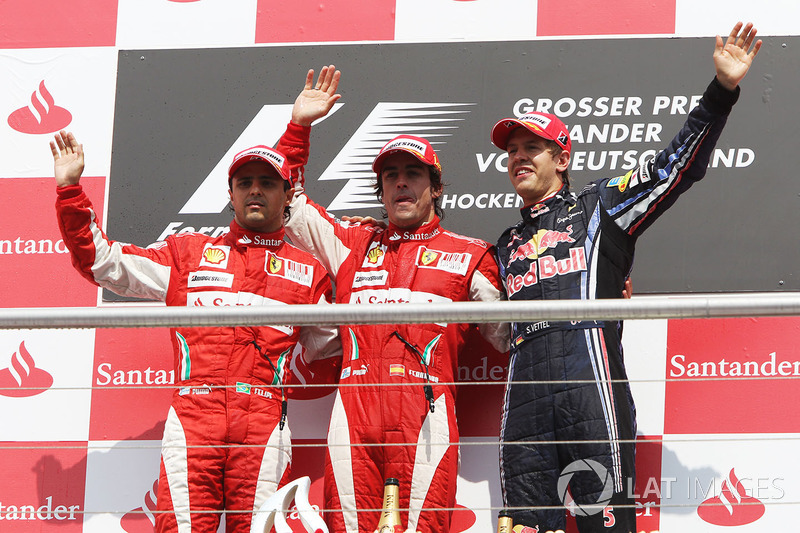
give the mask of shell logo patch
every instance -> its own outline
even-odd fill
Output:
[[[210,248],[205,250],[203,256],[204,260],[212,264],[218,264],[222,262],[226,258],[226,254],[221,250],[217,248]]]
[[[362,263],[362,268],[378,267],[381,266],[385,258],[387,246],[386,245],[382,245],[377,241],[371,243]]]
[[[380,247],[376,247],[369,250],[367,254],[367,261],[369,264],[376,265],[381,257],[384,255],[384,251]]]
[[[218,268],[227,268],[227,265],[230,252],[230,246],[221,246],[206,244],[202,253],[199,266],[206,266]]]

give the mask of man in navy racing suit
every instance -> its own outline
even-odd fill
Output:
[[[665,150],[624,176],[591,182],[578,195],[570,191],[568,173],[572,145],[567,128],[556,116],[539,112],[499,121],[492,130],[492,143],[508,152],[508,174],[517,193],[523,198],[522,221],[504,232],[497,245],[502,277],[510,300],[533,300],[619,298],[632,268],[636,239],[689,187],[704,176],[712,152],[739,92],[738,86],[761,47],[752,24],[736,24],[725,43],[717,36],[714,58],[716,76],[682,128]],[[541,531],[565,529],[566,514],[562,505],[579,504],[572,507],[580,531],[635,531],[635,503],[632,494],[634,467],[635,413],[623,363],[621,344],[621,322],[584,321],[577,323],[542,321],[513,323],[510,364],[501,431],[500,467],[504,501],[517,525]]]

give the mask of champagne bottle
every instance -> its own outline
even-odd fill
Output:
[[[498,517],[498,533],[512,533],[513,527],[513,521],[509,513],[505,510],[501,510]]]
[[[399,508],[399,481],[395,478],[386,478],[384,489],[383,505],[380,520],[377,529],[374,533],[404,533],[404,529],[401,524]]]

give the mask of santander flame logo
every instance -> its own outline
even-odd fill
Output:
[[[142,506],[132,510],[123,516],[120,522],[121,528],[127,533],[153,533],[155,530],[155,517],[158,480],[156,480],[150,490],[144,495]]]
[[[38,86],[38,90],[32,93],[30,106],[18,109],[10,114],[8,118],[8,123],[11,128],[22,133],[31,134],[43,134],[55,132],[68,126],[72,120],[72,114],[64,108],[55,105],[54,99],[46,87],[43,79]]]
[[[747,495],[745,490],[741,483],[734,473],[732,468],[727,478],[723,481],[720,495],[708,499],[701,503],[697,510],[699,517],[709,523],[722,526],[736,526],[748,524],[757,521],[765,512],[765,506],[760,500]]]
[[[53,377],[47,372],[36,367],[34,359],[27,350],[23,341],[20,345],[18,351],[14,353],[11,359],[11,367],[0,370],[0,395],[11,397],[29,397],[42,393],[53,385]]]

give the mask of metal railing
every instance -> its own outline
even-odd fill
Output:
[[[800,316],[800,293],[742,293],[738,294],[702,294],[687,296],[640,296],[629,299],[481,302],[374,304],[292,305],[224,307],[166,307],[116,304],[93,308],[24,308],[0,309],[0,329],[37,329],[57,327],[77,328],[192,327],[279,325],[370,324],[455,322],[468,323],[551,320],[555,321],[712,318],[790,316]]]

